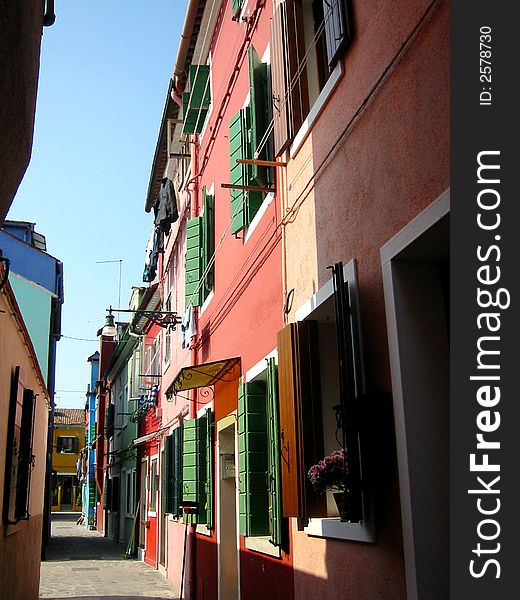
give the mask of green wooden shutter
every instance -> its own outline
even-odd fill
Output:
[[[205,187],[203,187],[203,192],[204,210],[202,218],[202,272],[205,273],[204,280],[204,288],[203,292],[205,301],[214,284],[214,263],[209,266],[212,261],[214,252],[214,196],[208,195]]]
[[[206,427],[206,524],[208,528],[212,529],[214,520],[213,509],[213,497],[214,475],[214,470],[213,466],[214,456],[213,429],[213,415],[210,409],[207,409],[205,417]]]
[[[164,512],[172,514],[173,512],[173,502],[172,504],[173,496],[173,487],[172,483],[173,475],[173,435],[170,435],[165,438],[165,444],[162,469],[163,473],[163,488],[162,493]]]
[[[185,303],[187,307],[190,302],[194,306],[200,306],[202,303],[202,292],[200,283],[202,272],[202,221],[201,217],[196,217],[187,221],[187,245],[185,261]]]
[[[267,468],[267,431],[265,385],[261,382],[250,382],[239,386],[238,395],[238,424],[239,446],[239,524],[240,534],[247,536],[267,535],[269,531],[268,499],[266,478]]]
[[[239,15],[241,10],[242,0],[232,0],[232,20],[238,20]]]
[[[183,93],[183,133],[201,133],[206,119],[211,100],[209,77],[210,71],[209,65],[190,65],[189,78],[189,90]]]
[[[268,363],[267,386],[266,392],[267,404],[267,426],[268,448],[269,494],[269,505],[270,527],[271,542],[277,546],[281,545],[282,530],[281,525],[282,514],[281,493],[281,486],[279,425],[277,369],[274,358],[270,358]]]
[[[198,419],[189,420],[184,422],[183,441],[183,501],[190,501],[198,503],[198,514],[190,518],[192,522],[203,523],[207,523],[207,496],[206,492],[207,476],[206,470],[207,466],[207,455],[206,451],[207,435],[207,417],[205,416]]]
[[[182,427],[177,427],[172,434],[172,482],[171,495],[172,499],[171,504],[171,514],[178,517],[181,513],[179,506],[182,496]]]
[[[245,153],[245,133],[244,128],[245,114],[245,110],[242,109],[231,118],[230,125],[230,183],[233,185],[246,185],[246,172],[245,165],[236,163],[236,160],[246,158]],[[231,201],[231,233],[236,234],[246,226],[246,211],[244,199],[245,195],[243,190],[230,189]]]

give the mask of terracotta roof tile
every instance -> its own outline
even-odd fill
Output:
[[[55,425],[85,425],[85,413],[83,409],[78,409],[56,408],[54,412],[54,421]]]

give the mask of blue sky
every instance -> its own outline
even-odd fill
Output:
[[[119,262],[101,264],[97,262],[122,259],[121,306],[127,307],[131,285],[141,285],[145,249],[152,224],[152,216],[143,211],[153,156],[169,81],[176,55],[188,0],[69,0],[56,3],[56,24],[44,30],[33,150],[30,164],[7,218],[35,222],[37,231],[46,236],[48,252],[64,263],[65,300],[63,308],[62,339],[58,344],[56,402],[59,407],[83,407],[89,376],[87,359],[98,347],[95,331],[104,324],[105,308],[118,305],[119,285]],[[95,341],[73,340],[79,338]]]

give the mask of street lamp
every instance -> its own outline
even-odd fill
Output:
[[[108,314],[107,313],[106,321],[101,333],[104,336],[112,337],[116,336],[117,332],[114,319],[113,312],[118,312],[131,313],[139,317],[144,317],[161,327],[175,329],[175,326],[182,323],[182,318],[178,316],[176,312],[168,311],[156,311],[136,309],[122,309],[118,308],[114,309],[110,306],[107,310]]]

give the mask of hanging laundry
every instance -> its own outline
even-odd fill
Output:
[[[190,302],[183,316],[181,327],[182,331],[182,348],[188,348],[191,342],[191,340],[195,335],[196,331],[195,324],[193,316],[193,308]]]
[[[164,177],[161,182],[160,190],[153,207],[155,218],[154,222],[156,226],[160,228],[165,235],[169,234],[172,223],[176,222],[179,217],[177,197],[178,195],[173,183],[169,178]]]
[[[154,385],[152,385],[148,399],[148,404],[151,406],[155,406],[157,405],[158,397],[158,387],[155,383]]]

